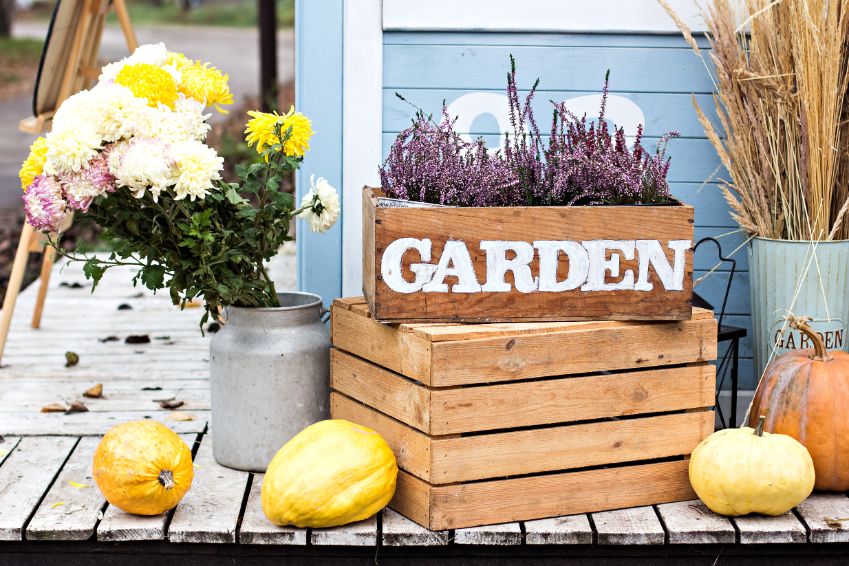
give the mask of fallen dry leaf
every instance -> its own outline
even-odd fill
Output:
[[[142,335],[131,335],[127,336],[124,340],[125,344],[147,344],[151,342],[150,337],[146,334]]]
[[[79,362],[80,358],[78,354],[72,351],[67,351],[65,354],[65,361],[66,359],[65,367],[71,367],[76,366]]]
[[[147,386],[140,389],[143,391],[161,391],[163,387],[159,386]]]
[[[91,488],[93,486],[88,484],[72,481],[74,480],[69,480],[68,483],[73,487],[79,489],[87,488]]]
[[[84,397],[97,399],[102,398],[103,388],[102,384],[98,383],[85,391],[83,394]]]
[[[174,411],[164,418],[170,421],[176,421],[180,422],[187,421],[193,421],[197,418],[191,414],[178,411]]]
[[[133,308],[131,305],[124,303],[118,305],[117,310],[121,311],[126,310],[133,310]]]
[[[181,407],[185,404],[184,401],[173,399],[169,399],[165,400],[160,400],[160,407],[164,409],[172,410],[177,409]]]
[[[829,528],[838,529],[843,528],[842,522],[849,520],[849,518],[845,517],[834,518],[830,517],[825,517],[823,520]]]
[[[67,414],[84,412],[88,412],[89,410],[82,402],[76,401],[71,404],[65,412]]]
[[[68,409],[65,405],[58,403],[53,403],[42,407],[40,412],[45,413],[63,413]]]
[[[194,299],[185,303],[184,308],[192,309],[195,308],[199,308],[202,306],[202,302]]]
[[[103,343],[113,342],[120,341],[120,337],[113,335],[111,335],[104,338],[100,339],[100,342]]]

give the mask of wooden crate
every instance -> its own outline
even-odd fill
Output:
[[[716,323],[710,311],[694,308],[690,320],[673,322],[627,323],[613,321],[467,325],[412,323],[385,325],[372,319],[363,298],[337,300],[332,307],[331,414],[378,430],[394,450],[401,470],[392,508],[430,529],[439,530],[686,500],[694,497],[687,477],[688,456],[701,440],[713,432],[715,371],[708,362],[716,357]]]
[[[379,189],[366,188],[363,195],[363,290],[374,318],[384,322],[434,321],[451,322],[618,320],[684,320],[690,316],[692,304],[692,278],[693,208],[679,203],[653,206],[488,207],[481,208],[388,206],[402,201],[387,201]],[[504,270],[512,258],[527,266]],[[448,269],[444,278],[436,267],[441,263]]]

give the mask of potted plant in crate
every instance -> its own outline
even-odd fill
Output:
[[[664,136],[653,153],[643,149],[641,128],[629,148],[624,129],[609,128],[604,116],[609,82],[605,77],[601,108],[596,122],[575,116],[564,103],[554,104],[552,123],[547,142],[538,128],[531,107],[536,83],[522,103],[517,92],[515,63],[511,59],[508,94],[513,131],[505,135],[504,152],[489,152],[482,139],[467,144],[453,129],[454,122],[445,111],[439,124],[420,111],[411,126],[398,135],[380,172],[382,188],[364,191],[364,292],[373,316],[380,321],[419,320],[468,321],[565,320],[679,320],[691,317],[693,209],[674,200],[668,192],[666,142],[674,133]]]
[[[299,167],[313,134],[309,119],[293,110],[284,115],[250,112],[246,139],[259,152],[259,162],[238,169],[239,183],[226,183],[219,178],[223,160],[204,141],[208,128],[204,108],[232,103],[226,76],[212,67],[166,51],[164,44],[141,46],[129,58],[105,67],[97,85],[68,99],[54,116],[52,132],[36,142],[21,172],[28,223],[45,232],[58,251],[56,231],[70,213],[83,214],[99,224],[113,251],[110,256],[64,254],[85,261],[84,273],[96,286],[107,269],[129,265],[139,270],[132,281],[153,290],[167,289],[175,306],[202,297],[205,311],[201,323],[221,317],[227,322],[211,343],[212,418],[215,431],[215,457],[221,464],[263,472],[277,449],[303,428],[327,415],[328,335],[321,321],[321,297],[305,293],[278,293],[264,265],[290,237],[290,222],[296,215],[306,216],[312,229],[325,232],[340,214],[337,193],[325,180],[319,179],[297,208],[292,195],[278,189],[283,176]]]
[[[774,356],[799,348],[813,347],[806,335],[786,324],[789,312],[812,316],[811,327],[820,333],[829,348],[846,350],[849,327],[849,297],[845,291],[849,273],[849,137],[849,1],[802,0],[791,2],[744,1],[742,13],[735,1],[717,0],[712,8],[703,14],[711,47],[710,56],[717,93],[716,102],[719,124],[711,123],[697,105],[698,114],[707,135],[717,151],[730,179],[721,181],[722,190],[740,227],[750,236],[748,250],[756,370],[760,376]],[[706,58],[690,32],[666,5],[697,55]]]

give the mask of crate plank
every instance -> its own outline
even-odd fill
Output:
[[[341,350],[333,349],[331,360],[331,387],[390,416],[431,435],[442,435],[651,413],[713,406],[715,399],[715,367],[707,363],[680,367],[623,372],[609,375],[596,375],[447,389],[432,389]]]
[[[688,459],[616,467],[441,486],[432,486],[403,470],[399,471],[396,494],[389,506],[419,523],[432,529],[460,528],[491,523],[508,518],[512,520],[524,520],[693,499],[694,495],[687,476]]]
[[[382,511],[382,543],[386,546],[439,546],[448,544],[449,535],[448,531],[431,531],[417,524],[391,509],[387,508]]]
[[[192,543],[236,543],[236,529],[250,474],[219,465],[213,458],[212,433],[204,435],[195,457],[195,475],[192,487],[177,507],[168,530],[168,538],[171,542]]]
[[[331,417],[346,419],[377,430],[387,441],[395,453],[400,467],[432,484],[442,484],[587,467],[606,464],[688,455],[703,439],[712,434],[715,419],[713,411],[701,411],[522,430],[456,437],[432,438],[369,407],[337,393],[331,393]]]
[[[797,506],[798,513],[809,529],[809,541],[815,543],[849,542],[849,498],[844,494],[815,493]]]
[[[769,516],[750,515],[741,517],[736,517],[732,519],[740,533],[740,543],[747,544],[804,543],[807,539],[807,532],[804,526],[792,512],[773,517]]]
[[[261,501],[261,490],[264,474],[254,474],[251,488],[239,531],[239,543],[244,544],[273,545],[307,545],[307,530],[289,526],[281,527],[270,522],[263,513]]]
[[[529,521],[524,522],[526,544],[532,545],[593,544],[593,531],[587,515],[580,514],[567,516]]]
[[[603,327],[561,327],[537,334],[433,342],[414,333],[409,325],[385,325],[375,321],[356,308],[333,307],[332,341],[336,347],[430,386],[439,387],[519,380],[540,377],[686,364],[713,360],[716,356],[716,322],[710,311],[694,310],[692,319],[687,321],[660,323],[616,323]]]
[[[21,439],[0,467],[0,535],[0,540],[13,541],[22,539],[24,525],[34,512],[78,440],[76,437],[33,437]]]
[[[513,522],[509,523],[490,525],[459,529],[455,531],[453,542],[458,545],[510,546],[522,544],[522,533],[520,523]]]
[[[310,532],[310,540],[311,544],[319,546],[373,546],[377,544],[378,537],[377,520],[376,515],[362,521],[341,526],[323,529],[312,529]]]
[[[726,544],[735,542],[736,534],[733,525],[730,520],[714,513],[698,500],[686,501],[657,505],[657,509],[666,529],[669,544]]]
[[[95,483],[92,474],[92,464],[94,453],[101,438],[96,437],[86,437],[81,439],[67,461],[27,527],[26,536],[28,540],[87,540],[94,533],[101,511],[106,503]]]
[[[167,512],[159,515],[149,516],[142,516],[129,514],[110,504],[104,513],[103,518],[97,528],[97,540],[107,542],[140,541],[151,541],[164,540],[166,533],[165,525],[172,512]],[[193,450],[198,434],[180,434],[181,439]]]
[[[649,506],[644,506],[610,511],[592,514],[593,523],[597,532],[598,544],[603,545],[664,545],[664,530],[653,508]]]

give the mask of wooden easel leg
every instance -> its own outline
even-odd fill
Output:
[[[56,251],[53,247],[48,245],[44,248],[40,276],[39,288],[37,296],[31,324],[32,328],[36,329],[40,328],[41,320],[52,269],[55,262],[56,255]]]
[[[22,285],[34,230],[28,223],[24,223],[19,243],[14,260],[7,290],[4,298],[2,310],[0,314],[0,360],[1,362],[14,311],[16,300]]]
[[[138,43],[127,10],[124,0],[113,0],[113,8],[125,38],[128,48],[131,53],[138,47]]]

